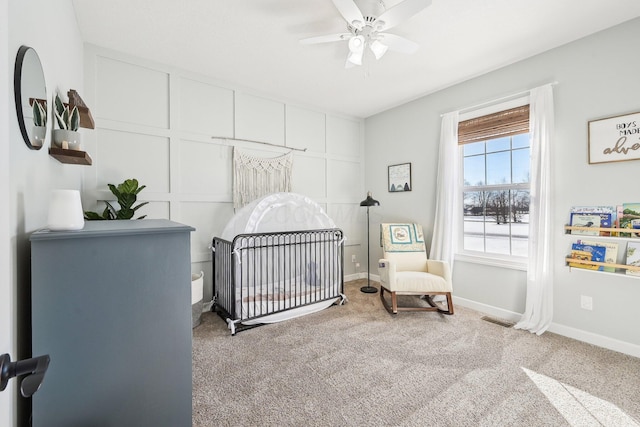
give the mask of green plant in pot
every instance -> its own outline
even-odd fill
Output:
[[[33,141],[31,141],[32,146],[37,147],[42,146],[45,139],[47,118],[46,101],[42,101],[34,100],[32,105],[33,111],[33,119],[34,123],[33,134]],[[42,104],[46,104],[43,106]]]
[[[149,202],[142,202],[135,206],[137,199],[137,195],[147,186],[143,185],[141,187],[136,179],[128,179],[116,186],[112,184],[108,184],[109,189],[116,198],[120,209],[116,209],[112,204],[105,200],[106,206],[102,214],[85,210],[84,215],[86,220],[125,220],[132,219],[136,211]],[[142,219],[146,217],[144,214],[136,219]]]
[[[57,92],[54,101],[54,113],[59,129],[53,129],[53,138],[54,144],[60,148],[80,150],[80,134],[78,131],[80,120],[79,112],[76,106],[71,109],[63,103],[59,95]]]

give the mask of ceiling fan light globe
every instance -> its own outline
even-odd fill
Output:
[[[370,49],[373,53],[376,59],[377,60],[378,60],[385,54],[389,47],[385,45],[377,40],[375,40],[369,45]]]
[[[358,52],[352,52],[348,55],[347,60],[348,62],[354,65],[362,65],[363,52],[362,50]]]
[[[349,49],[352,53],[356,53],[363,50],[365,41],[363,36],[354,36],[356,37],[352,37],[349,41]]]

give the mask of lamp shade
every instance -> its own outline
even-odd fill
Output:
[[[48,228],[53,231],[70,230],[78,230],[84,228],[84,216],[79,191],[75,190],[53,190],[51,194],[51,198],[49,206],[48,217]]]
[[[380,205],[379,201],[376,200],[372,198],[371,193],[372,192],[368,192],[367,194],[367,198],[361,202],[360,201],[360,206],[378,206]]]
[[[357,36],[353,37],[349,40],[349,48],[350,52],[348,56],[348,62],[357,65],[362,65],[362,60],[364,51],[365,39],[361,34]]]
[[[374,55],[377,60],[381,58],[386,52],[388,49],[388,47],[377,40],[374,40],[370,45],[370,49],[374,54]]]

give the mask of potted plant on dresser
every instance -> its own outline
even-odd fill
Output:
[[[70,110],[69,105],[65,105],[60,98],[59,94],[56,94],[54,101],[54,113],[59,129],[53,129],[53,142],[58,148],[67,149],[80,150],[80,134],[78,130],[80,122],[80,115],[77,107],[75,106]]]
[[[140,203],[136,206],[134,206],[137,200],[137,195],[146,187],[145,185],[139,186],[137,179],[127,179],[118,185],[108,184],[109,189],[116,198],[119,208],[118,210],[109,202],[105,200],[106,206],[102,214],[89,211],[84,211],[84,216],[86,220],[125,220],[132,219],[136,211],[149,202],[144,202]],[[144,215],[136,219],[143,219],[147,215]]]

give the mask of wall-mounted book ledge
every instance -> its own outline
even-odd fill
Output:
[[[566,265],[571,268],[578,268],[582,270],[604,272],[640,277],[640,229],[612,227],[575,226],[565,225],[565,233],[577,239],[571,246],[571,254],[565,257]]]
[[[611,227],[591,227],[575,226],[565,225],[565,234],[575,234],[571,231],[592,232],[598,232],[598,234],[593,234],[594,237],[608,237],[635,238],[631,236],[620,235],[623,234],[635,234],[636,238],[640,238],[640,229],[621,228]],[[579,233],[580,234],[575,233],[578,236],[584,236],[587,234]],[[608,234],[601,234],[603,233],[610,233]]]
[[[640,275],[640,266],[636,266],[621,264],[610,263],[576,259],[569,256],[565,259],[567,266],[572,267],[570,264],[577,264],[584,265],[584,267],[574,267],[576,268],[587,269],[595,271],[603,271],[601,270],[597,270],[598,267],[609,267],[617,269],[635,271]],[[593,267],[595,268],[588,268]]]

